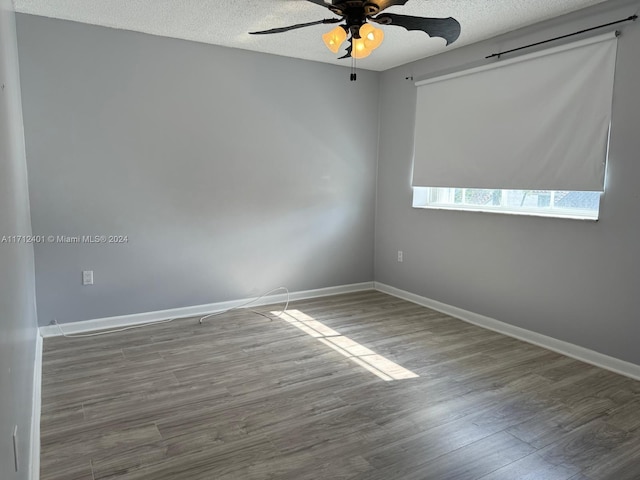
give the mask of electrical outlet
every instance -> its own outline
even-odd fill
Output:
[[[15,472],[18,472],[19,468],[18,455],[18,439],[17,435],[18,427],[16,424],[13,431],[13,442],[14,458],[14,462]]]
[[[94,283],[93,271],[89,271],[83,271],[82,274],[82,284],[85,285],[93,285]]]
[[[397,261],[399,262],[403,262],[403,251],[399,250],[397,256]]]

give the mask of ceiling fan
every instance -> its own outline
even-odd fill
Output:
[[[365,58],[382,43],[384,32],[373,26],[370,22],[382,25],[393,25],[402,27],[408,30],[422,30],[430,36],[436,36],[445,39],[447,45],[456,41],[460,34],[461,28],[459,22],[452,17],[444,18],[436,18],[409,16],[390,13],[380,13],[389,7],[397,5],[405,5],[408,0],[305,0],[326,8],[339,17],[326,19],[249,33],[255,35],[272,34],[285,32],[291,30],[321,24],[338,24],[345,22],[322,36],[325,44],[332,52],[337,53],[343,43],[348,37],[349,43],[345,55],[338,58]]]

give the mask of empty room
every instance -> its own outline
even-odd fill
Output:
[[[640,480],[640,323],[638,309],[640,258],[640,29],[638,0],[275,0],[197,1],[0,0],[0,480]]]

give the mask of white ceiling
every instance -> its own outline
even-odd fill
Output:
[[[328,9],[305,0],[14,0],[16,11],[31,14],[218,45],[348,66],[351,60],[340,60],[324,46],[320,36],[335,26],[319,25],[272,35],[250,36],[247,32],[335,17]],[[403,6],[394,6],[384,11],[417,16],[440,17],[454,17],[461,23],[462,33],[455,43],[446,48],[444,38],[429,38],[424,32],[407,30],[396,26],[383,26],[385,37],[384,44],[369,57],[358,61],[358,68],[381,71],[441,52],[445,50],[476,42],[531,24],[599,3],[605,0],[410,0]]]

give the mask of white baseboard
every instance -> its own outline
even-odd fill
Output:
[[[251,301],[251,298],[229,301],[144,313],[103,318],[60,324],[67,335],[91,332],[100,330],[125,327],[175,318],[185,318],[204,315],[234,308]],[[314,298],[370,290],[374,290],[374,281],[361,283],[293,292],[288,293],[290,301]],[[287,294],[279,294],[266,296],[251,305],[255,306],[282,303],[287,300]],[[40,327],[40,332],[43,337],[52,337],[61,336],[60,329],[54,325]]]
[[[37,335],[35,351],[33,387],[33,400],[31,424],[31,445],[30,452],[29,473],[28,478],[31,480],[39,480],[40,466],[40,429],[41,407],[42,364],[43,340],[41,336]]]
[[[424,297],[375,281],[375,289],[394,296],[443,313],[472,324],[527,342],[587,363],[640,381],[640,366],[567,342],[515,326],[472,312]]]

